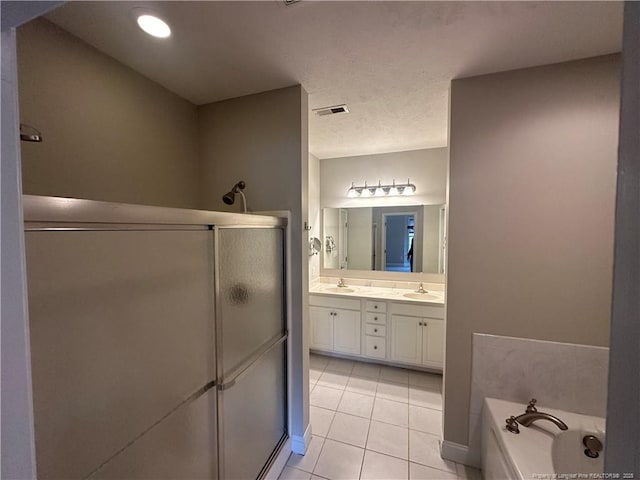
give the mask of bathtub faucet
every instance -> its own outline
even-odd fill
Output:
[[[553,415],[546,413],[537,411],[535,406],[536,402],[536,399],[532,399],[528,405],[525,413],[514,418],[520,424],[526,427],[528,427],[534,422],[538,420],[545,420],[549,421],[553,423],[562,430],[568,430],[568,426],[561,420]]]

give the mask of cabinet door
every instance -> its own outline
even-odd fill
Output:
[[[334,351],[343,353],[347,353],[359,355],[361,352],[361,316],[359,311],[334,309]]]
[[[311,334],[310,347],[322,350],[333,350],[334,328],[333,315],[331,315],[332,310],[327,308],[319,307],[310,307],[310,314]]]
[[[423,321],[424,326],[423,328],[422,355],[423,364],[433,366],[443,366],[444,350],[444,321],[439,319],[425,318]]]
[[[406,363],[420,364],[422,357],[422,331],[422,318],[398,315],[392,315],[391,320],[391,360]]]

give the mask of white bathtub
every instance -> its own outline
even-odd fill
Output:
[[[505,419],[524,413],[526,405],[497,399],[485,398],[482,416],[482,467],[485,480],[523,479],[581,478],[581,476],[561,475],[559,474],[576,474],[603,473],[604,465],[604,449],[597,458],[589,458],[584,452],[585,448],[582,442],[584,435],[594,435],[605,445],[605,419],[547,408],[543,405],[538,405],[538,410],[554,415],[566,423],[569,429],[563,432],[553,423],[543,420],[538,420],[529,427],[519,426],[520,434],[513,434],[505,429]]]

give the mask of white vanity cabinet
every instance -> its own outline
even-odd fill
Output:
[[[311,334],[310,345],[312,349],[357,355],[361,354],[361,323],[360,304],[359,300],[317,296],[310,295],[310,326]]]
[[[412,304],[405,302],[368,298],[342,298],[338,296],[318,295],[311,294],[309,298],[310,324],[310,347],[314,350],[362,357],[386,363],[393,363],[439,370],[443,368],[444,336],[444,306]]]
[[[387,303],[384,301],[378,301],[366,300],[363,301],[365,312],[363,316],[364,332],[364,355],[373,358],[383,360],[387,358],[386,352],[387,338]]]
[[[334,323],[333,310],[328,308],[309,306],[310,318],[310,324],[311,336],[310,347],[321,350],[333,350],[334,342]]]
[[[419,365],[434,368],[442,368],[444,353],[444,309],[440,307],[407,305],[394,302],[391,306],[391,329],[390,336],[391,340],[390,355],[390,361]]]

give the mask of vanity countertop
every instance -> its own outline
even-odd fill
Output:
[[[397,288],[374,286],[349,285],[347,280],[345,287],[339,287],[334,283],[316,283],[311,286],[309,292],[311,294],[331,295],[336,296],[388,300],[418,304],[422,304],[443,306],[445,302],[445,297],[443,291],[429,289],[427,284],[425,287],[428,293],[417,293],[416,288]]]

